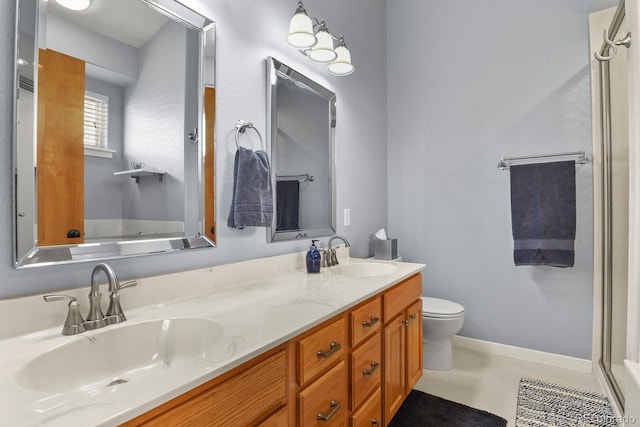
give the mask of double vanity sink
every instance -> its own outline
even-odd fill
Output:
[[[6,425],[112,425],[124,422],[149,410],[230,370],[412,275],[425,267],[420,264],[365,261],[347,258],[336,266],[324,269],[320,274],[308,274],[302,269],[274,269],[262,279],[243,277],[241,271],[249,271],[274,258],[171,275],[171,280],[162,280],[163,276],[142,279],[129,301],[124,293],[121,301],[129,319],[123,323],[71,336],[62,336],[59,328],[48,328],[0,341],[0,412]],[[154,293],[155,303],[145,306],[141,302],[147,293]],[[301,254],[295,254],[295,262],[299,268]],[[227,276],[225,285],[221,285],[221,276]],[[165,294],[165,298],[159,298],[157,292]],[[248,270],[246,263],[254,264]]]

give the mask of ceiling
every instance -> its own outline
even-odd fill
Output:
[[[93,0],[91,5],[86,11],[73,11],[60,6],[54,1],[48,1],[48,11],[65,19],[77,25],[129,45],[140,48],[165,24],[168,18],[164,15],[153,9],[146,3],[140,0]]]

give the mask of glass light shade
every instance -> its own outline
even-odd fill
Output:
[[[345,76],[354,73],[354,67],[351,62],[351,56],[349,51],[344,44],[340,44],[335,50],[337,57],[333,62],[328,65],[328,71],[332,74],[338,76]]]
[[[56,4],[57,3],[62,6],[69,9],[79,11],[84,10],[90,7],[91,3],[91,0],[56,0]]]
[[[296,48],[309,48],[316,43],[316,38],[313,33],[313,24],[311,19],[304,13],[297,13],[291,18],[288,40],[287,38],[288,44]]]
[[[316,62],[325,63],[330,62],[336,59],[337,55],[333,48],[333,40],[330,34],[325,30],[320,29],[316,34],[317,43],[313,46],[311,50],[308,54],[309,58]]]

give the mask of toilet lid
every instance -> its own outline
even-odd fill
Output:
[[[458,315],[464,312],[464,307],[458,303],[438,298],[426,297],[422,297],[423,309],[423,317],[449,317]]]

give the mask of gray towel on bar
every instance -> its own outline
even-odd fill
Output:
[[[269,160],[266,152],[261,150],[255,152],[240,146],[235,156],[234,169],[234,177],[232,201],[227,225],[232,228],[242,229],[248,226],[259,227],[271,226],[273,211],[273,195],[271,183]]]
[[[276,182],[276,193],[277,211],[276,230],[278,231],[293,230],[299,230],[299,208],[300,182],[297,180],[285,180]]]
[[[560,267],[574,267],[574,244],[576,228],[576,202],[575,161],[570,161],[544,163],[510,166],[512,231],[514,242],[514,261],[516,266],[527,265],[546,265]]]

